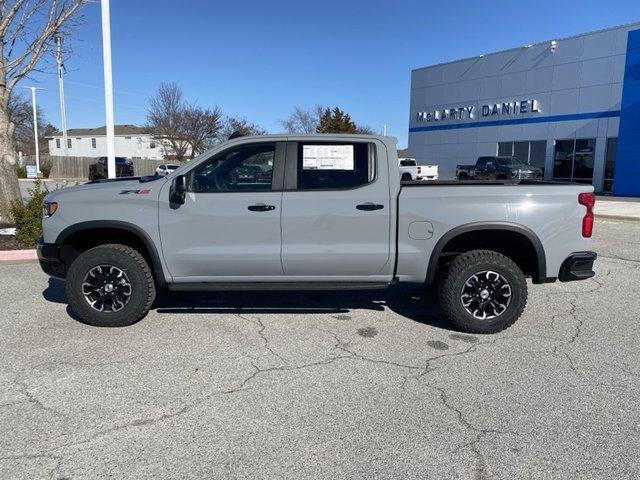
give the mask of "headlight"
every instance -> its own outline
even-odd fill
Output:
[[[58,206],[57,202],[44,202],[43,205],[43,216],[44,218],[51,217],[57,211],[58,207]]]

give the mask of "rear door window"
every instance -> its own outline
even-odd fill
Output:
[[[297,150],[297,166],[296,170],[298,190],[313,190],[348,189],[356,188],[372,182],[375,177],[375,146],[370,143],[328,143],[315,143],[299,142]]]

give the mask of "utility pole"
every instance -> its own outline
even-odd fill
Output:
[[[39,175],[40,173],[39,144],[38,139],[37,116],[36,94],[36,90],[43,90],[43,88],[33,86],[29,87],[23,87],[31,90],[33,113],[34,138],[35,144],[36,168]]]
[[[102,29],[103,49],[104,86],[105,94],[106,137],[107,149],[107,154],[108,178],[116,178],[115,161],[115,147],[114,124],[113,99],[112,69],[111,58],[110,14],[109,11],[109,0],[101,0]]]
[[[68,156],[68,147],[67,132],[66,115],[64,95],[63,69],[62,56],[62,37],[58,34],[54,36],[57,47],[56,54],[55,54],[57,65],[59,89],[61,122],[63,146],[64,150],[64,157]]]

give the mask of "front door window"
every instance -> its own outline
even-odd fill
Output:
[[[272,177],[276,146],[272,143],[259,144],[239,147],[217,156],[197,167],[190,177],[191,191],[199,193],[242,191],[246,192],[266,191],[271,190]]]

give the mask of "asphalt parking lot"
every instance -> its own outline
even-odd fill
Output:
[[[498,335],[474,336],[452,331],[436,306],[434,294],[418,288],[395,288],[387,292],[171,294],[141,322],[123,330],[88,327],[68,316],[62,281],[48,280],[36,264],[0,265],[0,478],[151,478],[508,478],[640,478],[640,296],[640,223],[606,220],[596,223],[597,277],[585,282],[532,286],[525,315],[510,329]]]

